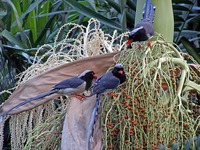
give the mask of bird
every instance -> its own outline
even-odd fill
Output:
[[[143,16],[141,20],[138,24],[136,24],[132,31],[129,34],[128,41],[126,43],[128,46],[129,47],[132,42],[141,41],[147,41],[149,38],[150,37],[154,35],[154,26],[153,28],[154,16],[156,7],[152,4],[150,0],[146,0],[146,1],[144,5],[144,9]],[[151,46],[151,44],[149,40],[148,42],[148,46]]]
[[[90,70],[85,70],[80,74],[71,78],[64,80],[55,85],[50,91],[46,92],[35,97],[29,99],[21,103],[20,103],[4,113],[0,116],[4,116],[6,115],[11,111],[14,109],[16,109],[32,101],[38,100],[45,97],[55,93],[69,95],[67,96],[72,96],[76,97],[80,100],[84,98],[84,96],[79,94],[83,93],[85,90],[89,90],[91,86],[94,79],[97,79],[97,75],[94,71]]]
[[[90,96],[96,95],[96,102],[93,110],[90,116],[89,122],[88,125],[87,137],[88,147],[89,150],[91,149],[90,139],[93,134],[94,125],[96,121],[97,120],[95,120],[99,105],[100,99],[100,95],[103,94],[109,94],[121,84],[125,82],[126,80],[126,75],[122,64],[116,64],[112,70],[104,74],[96,80],[94,84],[93,84],[91,88],[91,92]]]

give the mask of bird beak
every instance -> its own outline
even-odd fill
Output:
[[[93,75],[94,79],[95,79],[99,76],[96,74]]]
[[[133,41],[133,39],[129,39],[126,43],[128,45],[132,43]]]
[[[120,74],[123,74],[123,71],[121,70],[117,72]]]

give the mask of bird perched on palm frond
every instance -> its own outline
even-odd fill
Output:
[[[45,97],[55,93],[62,94],[70,96],[73,96],[79,99],[80,100],[85,97],[84,96],[79,94],[83,93],[86,89],[87,90],[91,87],[93,79],[95,79],[97,78],[97,74],[90,70],[84,70],[80,75],[76,76],[73,77],[62,81],[55,85],[52,90],[39,95],[35,97],[29,99],[21,103],[20,103],[9,110],[0,115],[0,116],[4,116],[6,115],[13,110],[18,108],[24,105],[33,101],[38,100]]]
[[[91,87],[92,91],[90,96],[96,95],[96,102],[93,110],[90,116],[90,119],[88,125],[87,138],[88,144],[88,148],[89,150],[91,149],[90,146],[91,146],[90,141],[91,136],[93,136],[93,132],[95,121],[96,115],[98,110],[100,99],[100,95],[103,94],[109,94],[116,88],[121,84],[125,82],[126,78],[125,72],[123,67],[122,64],[116,64],[113,70],[106,73],[97,79],[93,86]]]
[[[150,38],[149,37],[154,35],[154,29],[153,24],[155,11],[155,7],[151,2],[150,0],[146,0],[145,4],[144,5],[144,9],[143,16],[141,20],[138,24],[136,24],[133,30],[129,33],[129,37],[127,43],[128,47],[130,47],[130,44],[133,42],[140,41],[138,42],[142,41],[146,41]],[[151,44],[149,40],[148,42],[148,46],[151,46]]]

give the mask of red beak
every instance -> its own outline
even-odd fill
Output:
[[[93,75],[94,79],[95,79],[99,76],[96,74]]]
[[[133,39],[129,39],[126,43],[128,45],[132,43],[133,41]]]
[[[123,74],[123,70],[121,70],[117,72],[120,74]]]

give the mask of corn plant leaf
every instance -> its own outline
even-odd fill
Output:
[[[39,32],[43,29],[45,25],[48,20],[49,16],[47,15],[46,16],[42,16],[38,18],[37,19],[37,31]],[[43,15],[41,14],[48,14],[49,13],[50,3],[49,1],[46,1],[43,5],[42,7],[39,7],[38,11],[38,15],[39,14]],[[51,12],[54,13],[56,12]],[[51,14],[54,15],[56,14]]]
[[[174,8],[177,12],[177,10],[180,11],[190,11],[186,6],[174,5],[173,6],[173,10]]]
[[[47,31],[53,22],[56,15],[51,15],[48,20],[45,24],[41,31],[40,32],[34,44],[34,47],[43,42],[44,40],[43,39],[47,32]],[[60,6],[61,6],[62,2],[63,1],[58,1],[55,3],[54,4],[52,12],[57,11]]]
[[[86,0],[91,6],[93,9],[93,11],[94,9],[96,13],[97,11],[95,5],[95,1],[93,0]]]
[[[122,25],[122,32],[125,32],[127,28],[127,24],[125,23],[127,23],[126,18],[126,7],[125,9],[126,5],[126,1],[128,0],[124,0],[120,2],[121,7],[120,8],[121,14],[121,18],[120,22]]]
[[[0,35],[4,37],[10,42],[21,48],[24,48],[25,50],[26,47],[23,43],[16,38],[13,34],[6,30],[5,30],[1,32]]]
[[[112,0],[106,0],[110,6],[112,6],[116,11],[120,12],[120,5],[115,2]],[[126,10],[126,16],[128,20],[134,22],[134,16]]]
[[[30,5],[26,10],[20,17],[20,20],[22,20],[32,11],[37,7],[38,7],[38,5],[42,2],[39,1],[37,1],[31,4]],[[12,26],[15,26],[16,24],[16,22],[17,21],[13,22]]]
[[[193,23],[200,22],[200,15],[198,15],[196,16],[191,18],[187,20],[187,23]]]
[[[46,17],[54,15],[63,14],[68,12],[72,12],[71,11],[67,11],[63,10],[64,11],[58,11],[50,12],[42,14],[37,15],[32,18],[35,18]]]
[[[174,15],[174,19],[178,22],[184,22],[184,19],[181,17],[177,15]]]
[[[180,3],[189,4],[194,4],[189,0],[172,0],[172,3],[176,3],[176,4]]]
[[[7,14],[7,12],[5,11],[0,10],[0,17],[6,16]]]
[[[135,11],[136,11],[136,4],[131,0],[127,0],[127,5],[132,9]]]
[[[16,22],[14,26],[13,24],[11,27],[11,32],[14,33],[19,32],[17,31],[23,32],[22,26],[21,22],[22,23],[19,17],[20,16],[22,12],[21,13],[20,1],[12,1],[8,0],[7,3],[10,7],[12,9],[11,12],[12,12],[11,19],[11,23]]]
[[[73,0],[65,0],[66,3],[70,5],[70,6],[81,14],[82,14],[90,18],[93,18],[91,17],[98,19],[100,22],[101,20],[101,23],[106,25],[119,31],[122,31],[121,26],[120,24],[113,21],[105,17],[90,9],[83,5],[82,5],[79,3]]]
[[[198,52],[198,51],[188,39],[184,37],[183,36],[180,40],[185,48],[192,57],[200,64],[200,56]]]

